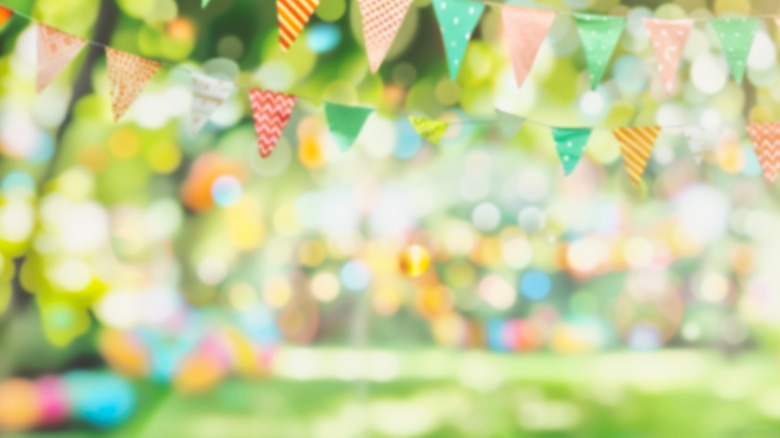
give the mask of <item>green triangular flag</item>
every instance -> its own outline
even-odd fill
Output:
[[[514,138],[522,127],[525,120],[513,114],[502,111],[503,110],[496,109],[498,123],[502,133],[507,140],[510,140]]]
[[[605,16],[586,14],[575,14],[575,20],[577,24],[589,69],[592,89],[595,89],[600,83],[625,26],[625,19],[621,17]]]
[[[434,0],[433,5],[443,37],[443,41],[448,60],[450,75],[453,81],[457,78],[459,70],[463,62],[472,33],[479,21],[485,9],[485,4],[462,0]]]
[[[582,156],[592,131],[592,128],[552,128],[552,134],[556,143],[556,148],[566,175],[571,174],[576,167]]]
[[[449,123],[445,121],[433,120],[418,117],[410,116],[409,120],[412,125],[418,134],[432,143],[438,145],[441,141],[445,133],[449,126]]]
[[[726,18],[712,20],[712,25],[716,32],[721,42],[727,60],[734,78],[738,83],[742,82],[746,68],[746,62],[752,46],[754,38],[760,22],[759,18]]]
[[[346,106],[325,102],[325,109],[326,118],[330,131],[339,147],[342,151],[346,151],[351,148],[359,135],[367,119],[372,114],[373,110],[367,108]]]

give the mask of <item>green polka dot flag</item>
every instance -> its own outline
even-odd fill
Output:
[[[756,18],[723,18],[713,20],[711,23],[717,34],[721,42],[724,54],[730,67],[732,75],[737,82],[742,83],[746,69],[747,59],[751,49],[760,20]]]
[[[485,4],[464,0],[432,0],[443,38],[443,42],[447,56],[450,74],[453,81],[457,78],[460,68],[463,63],[468,45],[471,39],[472,34],[485,9]]]
[[[625,19],[621,17],[604,16],[588,14],[575,14],[575,20],[578,27],[590,74],[591,86],[594,90],[599,85],[601,81],[625,26]]]

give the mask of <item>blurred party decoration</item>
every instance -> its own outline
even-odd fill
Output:
[[[501,10],[504,29],[518,87],[523,85],[531,69],[539,51],[556,17],[556,12],[540,9],[532,9],[510,6],[502,6]]]
[[[574,14],[575,19],[585,53],[590,75],[591,88],[596,89],[600,83],[612,57],[614,51],[625,27],[625,19],[621,17],[601,16],[590,14]]]
[[[112,105],[116,121],[119,121],[160,68],[161,63],[136,56],[111,48],[106,48],[108,63],[108,75],[111,86]]]
[[[451,80],[455,81],[464,60],[471,36],[485,9],[485,4],[466,0],[434,0],[433,5],[442,35],[444,46],[448,61]]]
[[[731,70],[733,76],[737,83],[741,83],[743,79],[747,66],[747,59],[752,47],[755,36],[761,20],[754,18],[719,18],[712,21],[712,25],[720,40],[723,47],[723,51]]]
[[[417,133],[430,142],[437,145],[441,142],[449,126],[448,122],[440,120],[433,120],[425,118],[410,116],[409,120]]]
[[[193,90],[193,94],[191,124],[192,133],[195,134],[202,129],[214,113],[233,92],[236,85],[232,82],[214,78],[198,72],[192,72]]]
[[[556,149],[564,169],[565,174],[568,175],[575,169],[581,158],[591,134],[592,129],[588,128],[553,128],[552,131],[554,139],[556,143]]]
[[[372,72],[376,73],[383,62],[411,5],[412,0],[358,0],[362,17],[366,48],[369,60],[369,65]]]
[[[640,181],[650,156],[655,143],[661,131],[660,126],[651,126],[647,127],[636,127],[618,128],[614,130],[615,136],[619,142],[627,171],[631,180],[636,184]]]
[[[650,18],[644,19],[644,23],[650,35],[658,66],[659,72],[663,81],[664,87],[667,93],[671,94],[675,86],[679,67],[691,29],[694,23],[694,20],[680,20],[674,22]]]
[[[0,26],[4,26],[10,19],[14,15],[14,11],[4,6],[0,6]]]
[[[202,8],[204,8],[208,6],[211,1],[212,0],[202,0],[201,3]]]
[[[80,52],[87,43],[85,40],[63,32],[56,29],[39,23],[36,25],[37,29],[37,91],[41,92],[50,84],[63,69],[67,67]]]
[[[331,133],[339,148],[343,151],[350,149],[360,134],[369,116],[372,114],[373,110],[366,108],[341,105],[325,102],[325,113],[327,122]]]
[[[501,129],[503,135],[505,139],[510,140],[516,136],[524,124],[524,119],[513,114],[497,109],[496,108],[497,122]]]
[[[780,122],[772,122],[770,123],[753,123],[748,126],[748,132],[754,144],[756,154],[762,167],[765,178],[772,183],[776,180],[778,170],[780,170]]]
[[[275,148],[280,137],[290,117],[296,102],[297,98],[291,95],[255,88],[251,88],[249,91],[259,148],[260,155],[264,158],[269,157]]]
[[[320,0],[277,0],[277,10],[279,30],[279,37],[282,50],[287,51],[295,41],[302,30],[310,19],[318,5]]]
[[[722,133],[720,128],[710,128],[701,126],[703,127],[697,127],[685,128],[683,131],[687,142],[697,164],[701,164],[701,163],[706,155],[715,149],[718,144],[720,137]]]
[[[409,277],[419,277],[426,273],[430,265],[431,260],[427,250],[423,247],[419,245],[411,245],[403,250],[400,256],[400,266],[402,271]]]

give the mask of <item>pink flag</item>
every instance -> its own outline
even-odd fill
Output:
[[[773,122],[771,123],[753,123],[748,126],[748,132],[754,144],[754,148],[764,172],[765,178],[770,182],[774,182],[780,169],[780,122]]]
[[[685,20],[671,21],[652,19],[644,19],[644,23],[650,35],[655,53],[659,71],[667,93],[671,94],[675,86],[679,66],[693,24],[693,20]]]
[[[161,67],[161,63],[109,48],[106,48],[108,63],[108,75],[111,86],[112,103],[115,119],[119,120],[129,108]]]
[[[80,52],[86,44],[86,40],[68,34],[51,27],[41,24],[37,24],[37,91],[40,92],[46,88],[56,77]]]
[[[536,58],[537,54],[549,31],[556,17],[555,11],[536,9],[529,9],[513,6],[502,6],[502,12],[503,22],[518,86],[522,86]]]
[[[249,94],[252,107],[259,147],[259,152],[262,157],[266,158],[271,155],[290,117],[297,99],[295,96],[254,88],[250,88]]]
[[[368,55],[370,68],[373,73],[377,72],[390,48],[405,17],[412,0],[359,0],[359,5],[362,16],[366,47]]]

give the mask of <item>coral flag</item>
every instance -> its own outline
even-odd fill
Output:
[[[748,55],[749,55],[756,33],[760,23],[760,19],[756,18],[723,18],[721,19],[714,19],[711,23],[717,34],[721,42],[724,54],[730,67],[733,77],[737,83],[741,83],[744,77]]]
[[[694,20],[687,20],[671,21],[652,19],[644,19],[644,23],[650,35],[658,66],[659,72],[663,81],[665,89],[668,94],[672,93],[676,83],[677,73]]]
[[[459,70],[463,62],[471,36],[485,9],[485,4],[464,0],[433,0],[433,4],[442,35],[451,78],[453,81],[457,78]]]
[[[14,14],[14,12],[10,9],[6,7],[2,6],[0,6],[0,26],[2,26],[6,24]]]
[[[41,24],[37,24],[37,83],[36,88],[39,93],[43,90],[50,84],[63,69],[67,67],[80,52],[87,43],[84,39],[70,35],[54,28]]]
[[[748,132],[754,144],[756,154],[763,169],[765,178],[771,183],[775,182],[780,165],[780,122],[760,123],[751,123],[748,127]]]
[[[260,155],[264,158],[269,157],[275,148],[280,137],[286,125],[289,120],[293,109],[297,100],[296,96],[253,88],[249,89],[249,95],[252,107]]]
[[[161,63],[109,48],[106,48],[108,63],[108,77],[111,84],[111,93],[112,103],[115,120],[119,120],[129,108],[161,67]]]
[[[371,72],[376,73],[383,62],[393,42],[410,6],[412,0],[359,0],[359,5],[362,17],[366,48]]]
[[[684,135],[691,151],[697,164],[699,164],[703,161],[704,157],[716,147],[720,139],[721,131],[719,128],[696,127],[684,128]]]
[[[571,174],[576,167],[583,155],[586,146],[592,132],[592,128],[552,128],[553,137],[556,143],[556,148],[566,175]]]
[[[445,121],[433,120],[425,118],[410,116],[409,119],[412,125],[418,134],[432,143],[439,145],[445,133],[449,126],[449,123]]]
[[[550,10],[530,9],[512,6],[501,6],[503,24],[518,87],[523,85],[530,71],[540,49],[556,17],[556,13]]]
[[[287,51],[295,41],[302,30],[308,22],[318,5],[320,0],[277,0],[277,9],[280,43],[283,50]]]
[[[191,119],[192,134],[199,132],[205,125],[214,113],[233,92],[235,88],[235,84],[231,82],[211,77],[201,73],[196,72],[192,73],[193,87],[193,97]]]
[[[373,110],[367,108],[339,105],[326,102],[325,109],[326,119],[330,130],[339,147],[342,151],[346,151],[351,148],[358,137]]]
[[[661,131],[661,127],[657,126],[650,126],[648,127],[632,127],[618,128],[614,130],[614,134],[620,144],[625,165],[630,178],[635,185],[639,182],[645,169],[655,143]]]
[[[587,14],[575,14],[575,18],[578,28],[590,73],[591,86],[594,90],[600,83],[625,26],[625,21],[624,17],[603,16]]]

